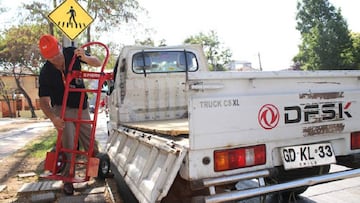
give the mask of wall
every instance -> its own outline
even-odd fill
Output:
[[[16,82],[13,76],[5,75],[1,75],[1,79],[4,83],[5,84],[5,88],[7,88],[9,93],[8,96],[12,101],[11,102],[11,107],[13,112],[15,112],[15,110],[19,110],[23,111],[26,110],[30,110],[30,106],[24,96],[17,91],[17,87]],[[36,111],[37,110],[41,107],[39,107],[38,86],[38,76],[28,75],[26,76],[22,76],[20,80],[21,84],[21,85],[25,90],[31,99],[32,104]],[[6,112],[9,112],[6,102],[5,102],[3,97],[1,95],[0,102],[0,112],[2,117],[6,117],[11,116]],[[15,105],[13,104],[16,103]]]

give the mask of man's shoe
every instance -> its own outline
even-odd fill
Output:
[[[114,177],[114,173],[110,172],[108,172],[105,176],[105,178],[113,178]]]
[[[74,188],[72,183],[66,182],[65,184],[64,182],[63,190],[64,194],[69,195],[73,195],[74,193]]]

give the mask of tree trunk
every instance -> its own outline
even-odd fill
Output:
[[[9,100],[8,96],[2,95],[4,99],[4,100],[6,103],[8,107],[9,111],[11,117],[14,117],[15,113],[13,113],[10,102],[10,98]]]
[[[9,97],[9,93],[6,87],[4,82],[3,82],[0,77],[0,95],[2,96],[8,107],[10,115],[12,116],[10,117],[14,117],[15,114],[13,114],[10,102],[11,99]],[[1,106],[0,108],[2,108]]]
[[[24,96],[28,103],[31,111],[31,118],[37,118],[37,116],[34,109],[31,99],[25,90],[21,85],[20,82],[20,77],[22,76],[18,75],[18,76],[16,75],[14,70],[16,69],[14,67],[13,72],[14,78],[16,82],[17,87],[21,92]]]
[[[89,25],[86,31],[87,33],[87,42],[91,42],[91,32],[90,31],[91,29]],[[87,47],[87,51],[90,55],[91,51],[90,46]]]

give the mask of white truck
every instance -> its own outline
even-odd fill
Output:
[[[113,171],[120,175],[137,200],[142,203],[165,202],[222,202],[245,199],[281,191],[283,195],[300,194],[310,186],[326,182],[359,176],[360,132],[360,71],[285,71],[263,72],[212,72],[208,70],[208,65],[201,46],[195,45],[184,45],[172,47],[151,47],[127,46],[123,48],[114,71],[114,86],[109,98],[109,117],[108,130],[109,136],[106,151],[110,158]],[[241,188],[235,186],[240,181],[256,180],[258,188]],[[351,167],[351,169],[329,174],[330,165],[335,163]]]

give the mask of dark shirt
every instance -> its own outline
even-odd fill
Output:
[[[57,105],[62,105],[65,87],[64,88],[64,83],[61,71],[48,61],[47,60],[40,72],[39,81],[39,90],[38,94],[40,98],[41,97],[50,96],[52,106]],[[81,93],[79,92],[69,92],[67,103],[67,107],[74,108],[78,108],[80,103]],[[69,68],[70,63],[74,54],[75,47],[68,47],[63,49],[63,53],[65,60],[65,74],[64,72],[65,79]],[[86,88],[82,79],[76,79],[76,78],[71,81],[70,86],[73,88]],[[77,58],[73,66],[72,70],[81,70],[81,60]],[[83,109],[87,108],[87,100],[88,98],[86,92],[84,102]]]

